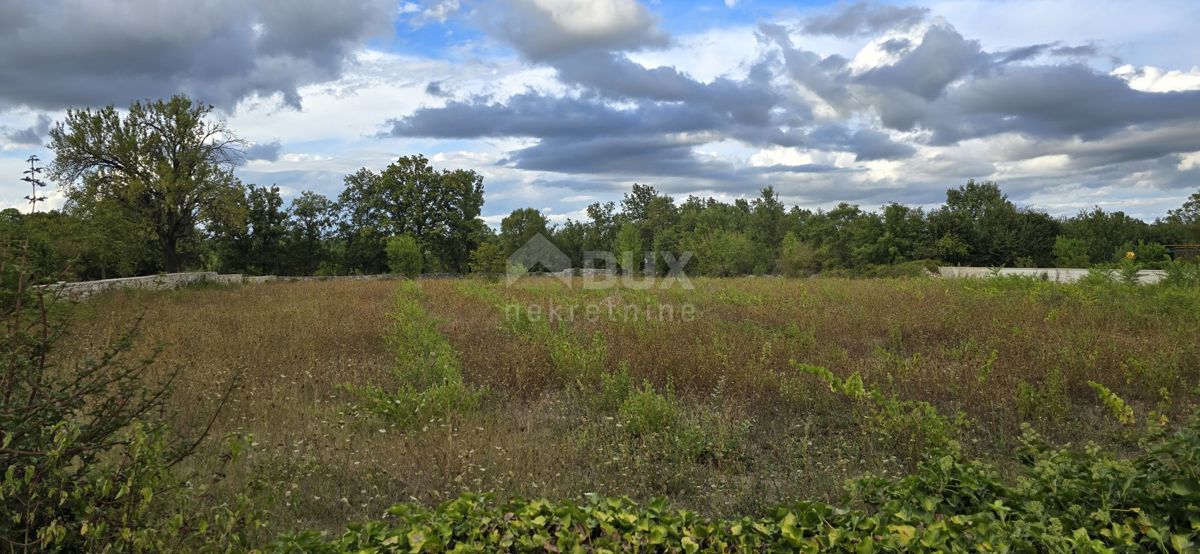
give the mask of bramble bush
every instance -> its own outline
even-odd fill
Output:
[[[211,425],[192,437],[174,434],[163,401],[172,393],[176,369],[155,380],[155,357],[135,358],[130,350],[139,327],[127,329],[95,356],[64,366],[56,355],[68,325],[52,291],[35,285],[24,254],[0,253],[0,394],[0,545],[6,551],[168,551],[191,550],[233,551],[248,548],[251,535],[263,525],[260,513],[250,507],[249,497],[241,493],[217,502],[209,493],[222,476],[223,467],[211,474],[193,474],[181,469],[210,431]],[[235,437],[223,460],[232,463],[245,444]],[[233,391],[232,382],[217,411]]]

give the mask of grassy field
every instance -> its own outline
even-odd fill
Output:
[[[437,503],[466,491],[575,500],[588,491],[643,500],[657,496],[712,517],[756,513],[799,499],[830,500],[840,497],[844,480],[869,472],[885,476],[906,473],[932,442],[954,439],[972,454],[1003,465],[1026,423],[1056,442],[1093,442],[1118,451],[1131,448],[1148,427],[1176,424],[1193,411],[1200,374],[1200,294],[1193,290],[1115,285],[1064,285],[1016,280],[695,279],[695,288],[585,290],[553,279],[524,279],[513,286],[474,280],[308,282],[107,295],[78,306],[70,356],[82,356],[144,313],[139,349],[158,352],[160,366],[185,368],[172,404],[181,428],[202,428],[231,380],[241,376],[229,404],[214,423],[214,437],[249,433],[253,442],[221,483],[229,491],[248,490],[272,512],[270,533],[306,528],[335,531],[351,521],[378,517],[395,502]],[[827,368],[837,381],[857,374],[880,402],[833,391],[817,368]],[[1131,408],[1135,421],[1120,421],[1120,406],[1106,405],[1097,390],[1110,390]],[[200,471],[221,467],[215,439],[195,461]]]

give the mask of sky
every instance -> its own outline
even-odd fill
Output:
[[[309,189],[335,199],[346,175],[362,167],[379,170],[399,156],[424,153],[435,167],[473,169],[485,177],[484,218],[493,225],[515,208],[537,207],[554,222],[580,217],[591,202],[617,200],[635,183],[649,184],[673,196],[752,197],[772,185],[785,203],[818,210],[845,201],[873,210],[890,201],[930,207],[943,202],[946,190],[972,179],[996,181],[1016,204],[1066,216],[1096,206],[1153,220],[1200,189],[1200,33],[1200,3],[1193,0],[943,0],[919,2],[846,2],[751,0],[361,0],[0,0],[0,207],[19,207],[28,191],[19,179],[29,154],[53,159],[44,147],[49,129],[70,109],[117,105],[184,93],[216,107],[216,114],[249,145],[237,173],[244,183],[279,186],[286,199]],[[62,194],[50,191],[50,206],[62,206]]]

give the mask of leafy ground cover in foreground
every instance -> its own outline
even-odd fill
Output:
[[[341,536],[329,541],[312,532],[286,536],[273,546],[277,552],[444,552],[527,551],[572,552],[636,551],[721,552],[738,551],[871,552],[904,551],[1195,552],[1200,526],[1200,419],[1194,416],[1190,425],[1171,436],[1156,440],[1134,459],[1119,460],[1096,449],[1077,451],[1048,448],[1034,432],[1024,434],[1020,454],[1024,467],[1015,485],[1006,485],[988,463],[966,460],[954,450],[926,458],[912,475],[897,480],[865,477],[850,482],[858,508],[846,509],[815,502],[801,502],[777,509],[764,518],[707,519],[685,510],[671,510],[663,499],[641,506],[629,500],[590,495],[585,503],[513,500],[498,504],[483,496],[465,495],[434,508],[402,503],[388,510],[389,520],[352,526]]]

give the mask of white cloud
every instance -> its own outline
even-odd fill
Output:
[[[520,0],[520,2],[543,12],[549,16],[549,22],[565,33],[579,37],[600,38],[636,31],[648,24],[652,19],[648,11],[635,0]]]
[[[1148,92],[1164,92],[1194,90],[1200,90],[1200,67],[1194,67],[1187,71],[1173,70],[1168,71],[1152,66],[1146,66],[1136,67],[1130,64],[1125,64],[1113,70],[1112,74],[1127,81],[1132,88]]]
[[[701,82],[710,82],[719,77],[738,79],[744,78],[751,64],[759,58],[763,51],[755,36],[755,29],[751,26],[734,26],[709,29],[702,32],[675,37],[669,48],[628,53],[629,58],[647,68],[672,67]]]
[[[444,23],[453,15],[458,12],[461,6],[459,0],[434,0],[422,11],[419,20],[422,22],[436,21],[440,23]]]
[[[1190,170],[1200,168],[1200,151],[1195,151],[1181,156],[1180,161],[1177,167],[1181,171]]]
[[[446,99],[428,95],[424,89],[429,82],[438,81],[443,89],[456,96],[490,95],[502,100],[531,88],[558,93],[564,88],[556,82],[551,69],[530,67],[514,60],[493,62],[473,61],[456,64],[448,61],[393,54],[372,50],[361,50],[355,62],[339,80],[301,88],[300,93],[304,106],[304,110],[292,110],[280,105],[276,100],[254,97],[241,102],[228,124],[244,138],[257,142],[281,141],[285,153],[293,143],[332,142],[358,143],[374,141],[388,117],[408,113],[423,105],[442,105]]]
[[[479,16],[483,25],[495,36],[507,42],[530,59],[547,59],[588,50],[633,49],[649,46],[664,46],[668,40],[666,34],[659,30],[657,17],[637,0],[506,0],[484,4]]]

